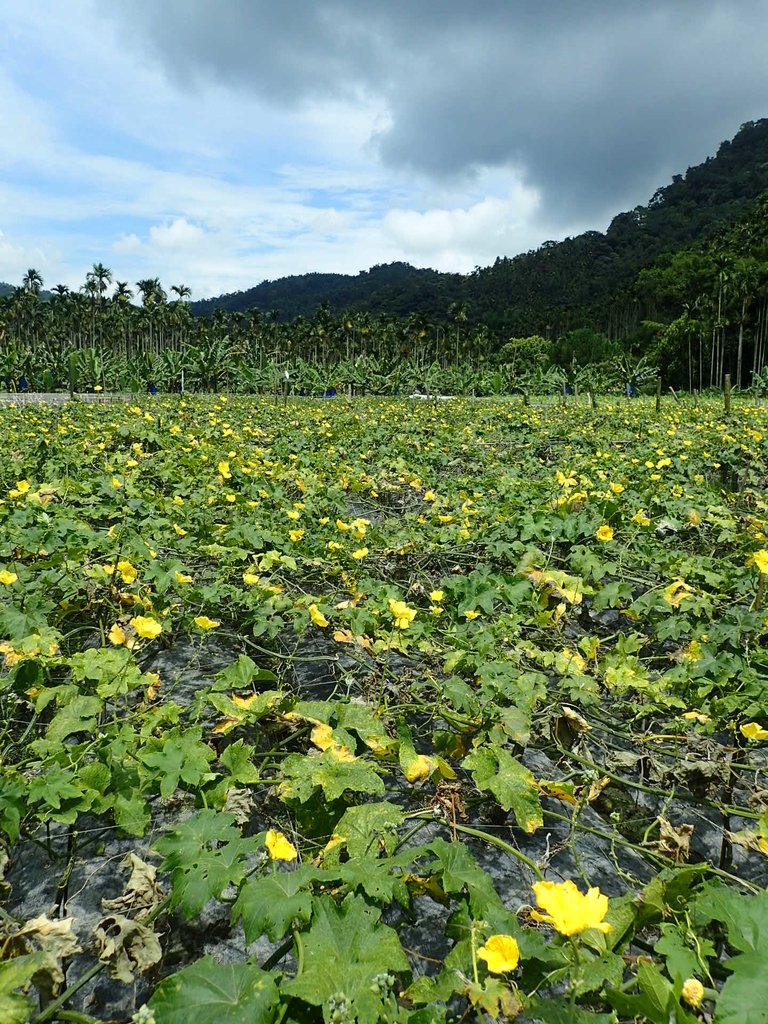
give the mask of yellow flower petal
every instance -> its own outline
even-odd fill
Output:
[[[602,894],[597,887],[590,888],[586,895],[581,893],[571,879],[561,883],[543,881],[537,882],[532,886],[539,907],[548,913],[544,914],[533,911],[532,916],[535,920],[551,924],[561,935],[573,936],[593,927],[606,933],[612,928],[604,920],[609,908],[608,897]]]
[[[206,616],[202,615],[194,618],[194,623],[201,629],[205,631],[216,629],[221,625],[220,621],[211,619]]]
[[[309,606],[309,615],[313,624],[322,628],[329,626],[329,621],[318,608],[317,604],[314,603]]]
[[[136,616],[130,620],[130,624],[134,629],[139,637],[147,639],[153,639],[160,635],[162,628],[161,624],[152,618],[145,616]]]
[[[741,735],[748,740],[753,741],[763,741],[768,739],[768,731],[759,726],[757,722],[751,722],[740,726]]]
[[[477,956],[486,962],[489,972],[496,974],[500,974],[515,970],[519,962],[519,947],[517,942],[512,936],[505,934],[496,934],[489,937],[485,944],[477,950]]]
[[[119,624],[115,623],[111,628],[108,634],[109,641],[114,645],[119,646],[125,644],[127,638],[125,633]]]
[[[292,861],[297,858],[297,851],[295,847],[282,832],[270,830],[266,833],[265,842],[269,855],[272,860]]]

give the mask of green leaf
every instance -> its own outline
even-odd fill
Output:
[[[255,681],[277,682],[277,677],[273,672],[260,668],[248,655],[240,654],[237,660],[214,676],[213,691],[238,690],[249,688]]]
[[[19,780],[11,778],[5,774],[0,774],[0,827],[12,844],[18,839],[20,828],[21,818],[27,812],[28,796],[27,787]]]
[[[187,918],[199,912],[211,898],[219,896],[227,886],[241,882],[246,870],[245,855],[257,851],[261,844],[256,837],[243,840],[237,828],[233,827],[234,816],[205,808],[160,838],[154,847],[164,858],[162,869],[171,872],[171,905],[180,907]]]
[[[176,727],[162,741],[151,741],[139,756],[142,763],[155,770],[155,775],[160,781],[160,795],[166,799],[171,796],[181,781],[194,788],[216,776],[207,769],[215,757],[213,750],[206,744],[202,742],[202,729],[198,727],[183,732]]]
[[[228,770],[233,781],[245,785],[258,782],[260,778],[260,773],[252,761],[252,755],[255,749],[253,745],[247,744],[241,739],[228,746],[222,753],[219,759],[222,765]]]
[[[683,981],[691,977],[700,976],[705,972],[706,966],[705,957],[715,954],[715,949],[711,942],[703,936],[696,936],[696,942],[700,950],[700,955],[686,943],[686,932],[673,925],[664,924],[660,926],[661,936],[654,946],[654,951],[665,957],[667,972],[672,979]]]
[[[763,891],[755,895],[746,895],[730,889],[720,883],[712,882],[705,885],[691,906],[691,918],[695,927],[701,927],[714,920],[720,921],[726,926],[729,943],[740,952],[761,952],[768,956],[768,891]]]
[[[535,779],[531,772],[521,764],[505,749],[494,746],[483,746],[475,749],[464,760],[462,766],[470,771],[477,786],[481,791],[490,792],[505,811],[512,811],[519,826],[530,834],[544,822]]]
[[[45,774],[31,779],[29,787],[29,803],[43,803],[57,811],[61,809],[63,801],[81,798],[82,794],[80,789],[74,784],[75,776],[71,770],[64,769],[57,765],[53,765],[45,770]]]
[[[468,892],[472,912],[481,918],[495,910],[504,910],[501,900],[494,887],[491,876],[478,866],[466,846],[459,842],[450,843],[442,839],[436,839],[425,848],[435,855],[439,869],[442,873],[442,887],[447,894]],[[431,870],[435,871],[435,866],[431,865]]]
[[[655,965],[644,963],[638,969],[636,981],[641,993],[632,995],[615,988],[607,989],[605,994],[608,1002],[622,1015],[646,1019],[654,1024],[669,1024],[670,1020],[681,1022],[695,1020],[681,1006],[672,985],[661,973]]]
[[[249,964],[222,965],[207,956],[162,981],[149,1001],[148,1006],[153,1011],[157,1024],[233,1024],[269,1024],[275,1019],[279,997],[274,975]]]
[[[768,1024],[768,971],[766,971],[766,952],[747,952],[728,960],[726,966],[734,972],[727,980],[718,998],[715,1018],[716,1024]]]
[[[250,944],[266,933],[272,942],[278,942],[290,929],[294,920],[305,924],[310,919],[312,907],[312,884],[327,877],[327,873],[303,864],[294,871],[279,871],[257,878],[250,878],[243,883],[232,911],[232,922],[242,919],[246,941]]]
[[[90,648],[83,652],[76,653],[70,660],[73,680],[83,683],[96,683],[96,693],[103,699],[125,694],[143,686],[142,674],[130,651],[123,647],[118,648],[109,647],[105,648]]]
[[[335,873],[352,891],[361,890],[374,901],[389,904],[394,898],[403,905],[407,905],[409,901],[408,890],[400,874],[395,873],[400,864],[410,862],[412,858],[410,852],[402,855],[399,860],[392,858],[379,859],[369,856],[356,858],[338,866]]]
[[[330,897],[316,898],[312,925],[304,940],[304,972],[281,987],[284,991],[314,1006],[327,1006],[329,998],[344,993],[360,1024],[375,1024],[380,1019],[384,1006],[383,998],[374,983],[376,977],[389,971],[406,972],[410,966],[395,931],[380,922],[380,912],[369,906],[359,897],[350,896],[338,907]]]
[[[570,1007],[567,1001],[562,998],[549,999],[536,997],[527,1005],[526,1018],[538,1020],[544,1024],[615,1024],[615,1014],[596,1013],[576,1007]]]
[[[5,1024],[26,1024],[33,1010],[33,1001],[15,990],[27,987],[35,973],[42,967],[46,957],[44,951],[17,957],[0,963],[0,1019]]]
[[[382,848],[388,856],[392,854],[397,844],[397,828],[404,820],[404,813],[401,807],[387,801],[376,803],[368,803],[348,808],[334,828],[334,834],[344,838],[350,858],[363,857]]]
[[[45,744],[49,745],[58,746],[62,740],[71,735],[79,733],[93,733],[103,706],[102,702],[98,697],[88,696],[78,696],[61,708],[51,721],[46,732]]]
[[[129,796],[119,793],[115,798],[113,811],[116,824],[127,833],[134,836],[141,836],[145,835],[151,820],[151,812],[147,802],[140,793],[134,793]]]
[[[385,792],[384,783],[377,773],[375,765],[361,757],[348,761],[339,760],[330,749],[319,755],[290,754],[284,761],[282,767],[283,780],[278,787],[278,796],[285,801],[295,799],[302,803],[306,802],[320,787],[327,802],[337,800],[346,792],[380,795]]]
[[[584,960],[579,968],[578,979],[578,992],[582,994],[597,991],[603,987],[606,983],[613,987],[618,987],[623,980],[625,965],[622,957],[609,951],[600,956],[589,960]]]

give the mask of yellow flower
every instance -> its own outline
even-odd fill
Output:
[[[216,629],[221,625],[220,621],[211,619],[206,616],[202,615],[194,618],[194,623],[201,629],[205,631]]]
[[[631,521],[642,527],[646,527],[651,525],[651,519],[645,514],[644,510],[641,509],[631,517]]]
[[[353,558],[357,560],[361,560],[367,556],[369,552],[369,548],[365,546],[355,550],[351,553]]]
[[[305,530],[299,529],[289,530],[289,537],[291,542],[295,543],[301,541],[304,535]]]
[[[441,605],[434,605],[433,604],[429,606],[430,613],[434,616],[438,616],[444,613],[444,609]]]
[[[537,882],[532,886],[539,907],[549,913],[543,914],[533,911],[531,916],[538,921],[551,924],[561,935],[573,936],[593,927],[605,933],[611,930],[611,925],[604,921],[609,908],[608,897],[602,894],[597,887],[590,888],[586,895],[582,894],[570,879],[562,883],[543,881]]]
[[[245,572],[242,577],[243,583],[248,586],[253,586],[259,584],[259,577],[257,574],[249,572]]]
[[[623,485],[616,483],[609,483],[609,488],[612,493],[616,495],[622,493],[625,489]]]
[[[768,731],[759,726],[757,722],[751,722],[740,726],[741,735],[748,740],[753,741],[763,741],[768,739]]]
[[[193,582],[193,576],[176,571],[175,576],[176,582],[179,584],[185,584]]]
[[[231,478],[230,466],[228,461],[221,461],[218,465],[218,471],[222,478],[226,480]]]
[[[684,720],[695,721],[701,724],[705,724],[711,721],[710,716],[696,711],[690,711],[683,714],[682,717]]]
[[[684,983],[681,992],[681,996],[684,1002],[694,1008],[698,1008],[702,1003],[704,996],[704,988],[701,982],[694,978],[689,978]]]
[[[417,613],[415,609],[409,608],[405,602],[389,598],[389,608],[394,620],[395,628],[403,630],[407,629],[414,619]]]
[[[608,525],[605,524],[600,526],[596,532],[596,537],[599,541],[604,542],[611,541],[614,536],[614,530]]]
[[[114,645],[119,646],[125,644],[127,639],[125,633],[119,624],[115,623],[111,628],[108,634],[109,641]]]
[[[444,598],[444,590],[432,590],[429,595],[429,600],[436,604],[442,602]]]
[[[752,559],[754,564],[758,569],[761,574],[768,575],[768,550],[762,549],[754,554]]]
[[[118,562],[116,567],[121,576],[124,583],[129,584],[135,581],[137,575],[137,571],[128,560],[122,560]]]
[[[4,585],[10,585],[14,583],[19,579],[16,573],[6,570],[2,570],[0,573],[0,582]]]
[[[130,624],[139,636],[146,639],[153,639],[160,635],[162,628],[161,624],[152,618],[145,616],[137,616],[130,619]]]
[[[313,624],[319,627],[327,627],[330,623],[319,609],[316,603],[312,603],[309,607],[309,615]]]
[[[431,490],[427,490],[422,497],[425,502],[434,502],[436,499],[436,493]]]
[[[297,851],[295,847],[287,838],[283,833],[271,829],[266,832],[265,843],[269,855],[272,860],[292,861],[297,858]]]
[[[477,610],[471,609],[467,610],[463,613],[465,618],[469,621],[476,619],[481,615],[481,612]]]
[[[505,934],[493,934],[477,951],[477,956],[486,962],[489,972],[496,974],[500,974],[515,970],[519,962],[519,947],[517,942],[512,936]]]
[[[175,532],[179,536],[185,536],[188,532],[177,524],[173,523],[173,528]]]
[[[119,489],[123,486],[121,482],[118,477],[114,476],[111,479],[111,483],[114,489]]]

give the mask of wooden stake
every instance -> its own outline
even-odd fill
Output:
[[[731,415],[731,374],[725,374],[724,383],[724,409],[726,417]]]
[[[660,413],[661,409],[661,400],[662,386],[661,375],[657,379],[656,394],[656,398],[655,409],[656,413]]]

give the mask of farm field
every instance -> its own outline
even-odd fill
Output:
[[[219,1024],[468,1020],[750,1022],[768,1021],[768,651],[767,409],[736,401],[727,419],[720,400],[666,400],[660,413],[645,399],[525,406],[519,401],[286,400],[212,396],[0,409],[0,702],[0,828],[3,866],[0,1020]]]

